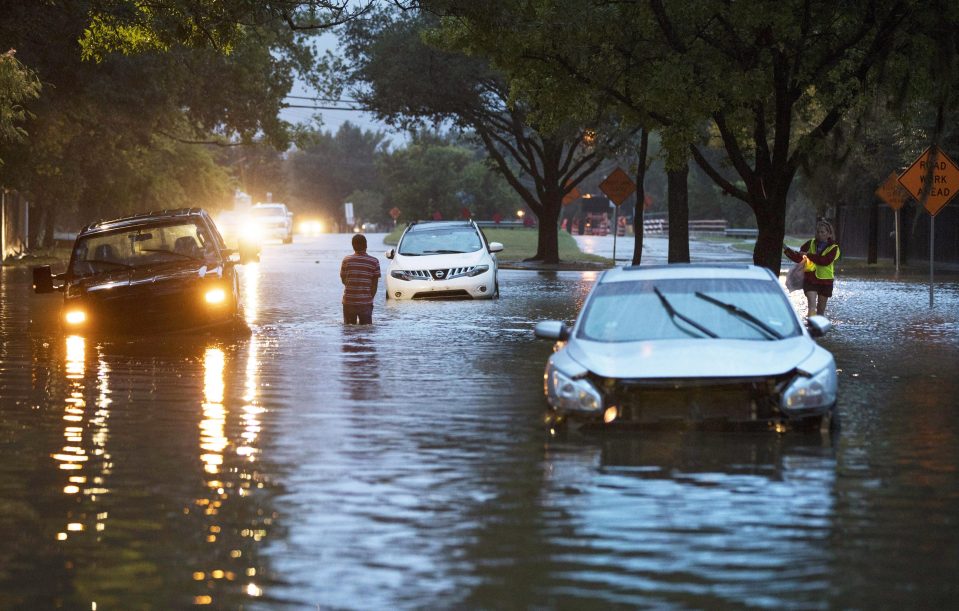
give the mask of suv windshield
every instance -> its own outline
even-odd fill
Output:
[[[421,226],[407,232],[401,241],[398,250],[399,254],[408,256],[475,252],[483,247],[482,241],[477,231],[469,226],[453,226],[430,228]]]
[[[91,234],[79,239],[72,254],[68,273],[76,278],[114,271],[175,262],[192,261],[215,263],[217,259],[212,237],[201,227],[190,220],[171,223],[142,225],[109,232]]]
[[[722,279],[671,279],[651,281],[615,282],[598,285],[584,312],[577,337],[594,341],[617,342],[708,337],[713,334],[719,338],[761,340],[799,335],[800,331],[790,304],[777,283],[764,280]],[[736,307],[741,312],[732,312],[729,308],[717,307],[716,301]],[[663,297],[675,312],[664,306]]]

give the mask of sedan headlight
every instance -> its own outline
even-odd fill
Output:
[[[837,376],[833,363],[810,377],[797,376],[782,395],[781,404],[782,409],[787,412],[816,408],[826,408],[835,403],[837,394]]]
[[[547,393],[554,407],[561,410],[584,412],[596,412],[602,409],[603,405],[602,396],[592,383],[585,378],[575,379],[568,376],[550,364],[547,374]]]

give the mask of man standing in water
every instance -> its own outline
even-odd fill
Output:
[[[364,235],[358,233],[351,239],[354,253],[345,257],[342,262],[340,272],[341,280],[344,285],[343,304],[344,323],[366,325],[372,323],[373,299],[377,290],[378,280],[381,275],[379,263],[375,258],[367,254],[367,241]]]

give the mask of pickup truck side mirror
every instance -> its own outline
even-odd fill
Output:
[[[53,277],[50,266],[40,266],[32,268],[33,280],[32,285],[34,292],[38,294],[54,292]]]

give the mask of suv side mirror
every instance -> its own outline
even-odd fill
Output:
[[[392,248],[385,252],[385,257],[388,259],[393,259],[395,255],[395,250],[396,249]]]
[[[489,252],[494,253],[503,251],[504,247],[502,243],[498,242],[489,242]]]
[[[32,287],[35,293],[40,294],[54,292],[53,279],[51,271],[51,267],[47,265],[48,266],[39,266],[32,269],[33,278]]]

